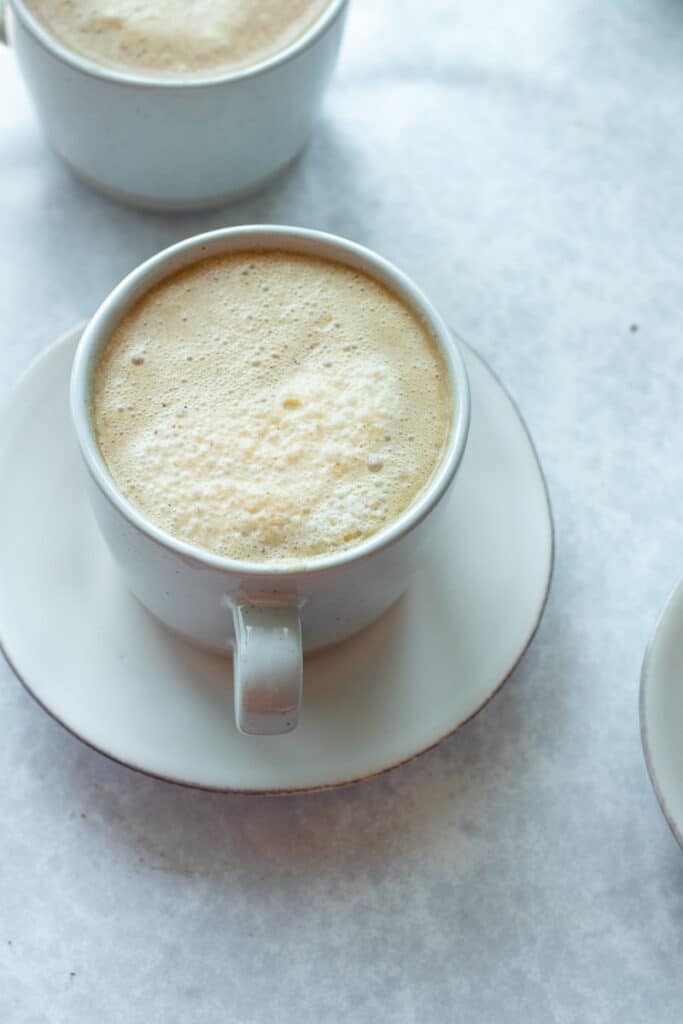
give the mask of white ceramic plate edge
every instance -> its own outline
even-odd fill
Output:
[[[648,722],[647,704],[651,682],[651,664],[654,652],[673,605],[683,586],[683,581],[679,581],[671,591],[657,620],[644,654],[640,677],[639,702],[640,735],[647,772],[656,798],[666,822],[678,844],[683,850],[683,832],[678,826],[668,804],[656,770]]]

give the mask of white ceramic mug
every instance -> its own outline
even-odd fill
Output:
[[[261,186],[293,160],[307,141],[322,96],[335,64],[341,40],[348,0],[333,0],[317,22],[295,43],[266,61],[240,72],[190,80],[155,79],[107,68],[67,50],[44,30],[21,0],[5,0],[7,34],[51,146],[82,180],[115,198],[147,208],[195,209],[234,199]],[[2,4],[0,0],[0,36],[3,40]]]
[[[404,274],[381,257],[349,241],[323,233],[296,228],[261,226],[226,229],[191,238],[163,251],[130,273],[101,305],[86,328],[77,349],[71,382],[71,407],[76,433],[89,475],[91,500],[102,532],[133,593],[159,620],[196,643],[223,652],[233,649],[236,721],[241,732],[271,734],[290,731],[296,725],[302,690],[302,652],[331,645],[362,629],[380,616],[404,592],[451,490],[466,444],[470,412],[468,378],[458,345],[431,303]],[[217,253],[273,248],[335,259],[367,273],[385,284],[422,317],[442,350],[451,379],[454,404],[451,432],[444,455],[429,485],[402,516],[354,548],[291,564],[266,566],[224,558],[177,539],[149,522],[119,491],[105,465],[94,436],[90,413],[90,383],[101,351],[122,317],[158,281],[198,260]]]

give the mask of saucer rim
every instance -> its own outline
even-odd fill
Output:
[[[646,768],[651,785],[663,816],[676,842],[683,850],[683,823],[679,826],[669,807],[656,771],[646,706],[648,695],[651,691],[652,683],[651,663],[654,650],[659,639],[663,625],[676,599],[683,590],[683,579],[680,579],[672,588],[658,616],[645,650],[640,674],[639,695],[639,714],[640,736]]]
[[[509,669],[489,695],[465,718],[434,741],[407,757],[366,774],[332,782],[298,787],[262,788],[205,785],[154,772],[130,761],[125,761],[79,734],[69,725],[37,695],[15,665],[0,632],[0,652],[24,690],[48,716],[69,734],[93,751],[114,763],[148,778],[164,783],[202,792],[230,794],[245,796],[283,797],[318,793],[344,788],[374,779],[411,763],[431,751],[454,735],[483,711],[494,699],[510,679],[526,655],[538,631],[547,606],[554,577],[556,549],[556,531],[552,502],[547,481],[535,443],[516,400],[485,358],[457,331],[449,325],[449,329],[459,343],[481,363],[508,399],[518,419],[528,443],[537,468],[548,513],[550,541],[547,578],[537,614],[529,630],[527,638]],[[59,348],[76,339],[89,321],[84,320],[59,336],[31,360],[0,403],[0,422],[7,413],[17,393],[44,361]]]

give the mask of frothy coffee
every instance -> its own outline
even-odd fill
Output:
[[[259,64],[289,47],[311,27],[330,4],[330,0],[159,0],[151,4],[143,0],[27,0],[27,6],[52,36],[67,48],[99,65],[150,76],[190,78],[235,72]]]
[[[91,411],[97,442],[118,489],[148,518],[171,535],[223,556],[254,562],[298,561],[350,548],[401,516],[429,482],[441,460],[451,427],[453,394],[443,356],[425,323],[399,297],[368,275],[338,262],[280,251],[252,251],[207,258],[165,280],[143,296],[121,322],[102,353],[94,376]]]

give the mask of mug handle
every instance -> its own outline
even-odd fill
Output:
[[[233,604],[235,643],[233,658],[235,713],[237,727],[240,732],[251,735],[276,735],[291,732],[298,723],[302,692],[303,662],[301,630],[299,607],[293,603],[281,605],[257,604],[245,601]]]

